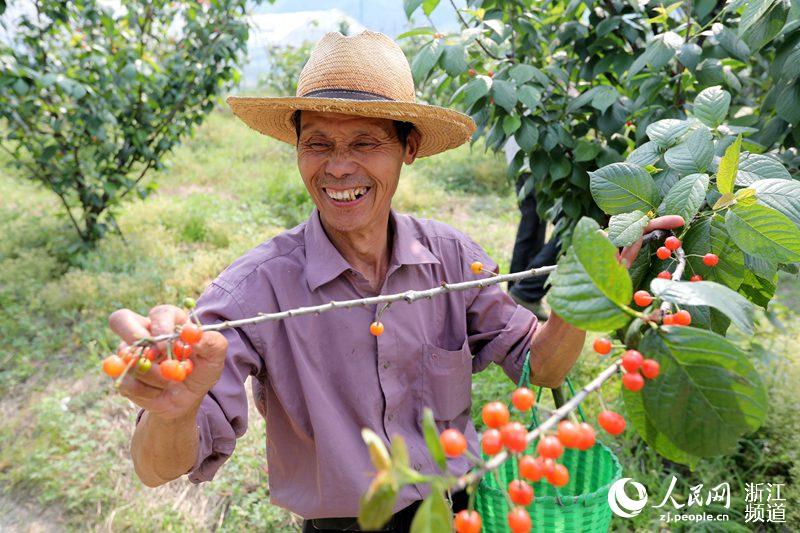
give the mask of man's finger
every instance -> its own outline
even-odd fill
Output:
[[[643,239],[641,238],[632,245],[623,249],[618,258],[621,264],[627,268],[631,268],[630,267],[638,254],[641,248],[643,243]]]
[[[669,230],[681,227],[685,225],[684,219],[678,215],[667,215],[652,219],[646,226],[644,229],[644,233],[646,234],[656,230]]]
[[[118,309],[109,316],[108,323],[111,330],[120,337],[127,344],[131,344],[141,338],[150,336],[149,329],[151,320],[128,309]]]
[[[151,323],[150,330],[153,336],[174,333],[176,325],[185,323],[188,317],[186,313],[181,309],[172,305],[160,305],[151,309],[149,313],[149,318]],[[167,349],[166,342],[162,341],[156,345],[161,353],[166,353]]]
[[[192,358],[194,365],[194,370],[186,379],[184,383],[190,390],[199,394],[205,394],[218,380],[224,367],[227,352],[228,342],[224,335],[217,331],[205,331],[200,342],[194,346]]]
[[[130,375],[126,375],[120,384],[119,389],[120,393],[138,405],[146,409],[149,407],[149,402],[160,396],[163,392],[161,388],[154,387],[142,382]]]

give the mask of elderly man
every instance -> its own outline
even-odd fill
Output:
[[[385,333],[376,337],[368,330],[379,309],[365,307],[205,333],[193,356],[195,370],[182,383],[166,381],[155,371],[125,377],[121,392],[141,407],[131,449],[135,471],[144,484],[155,487],[186,474],[193,483],[211,480],[247,429],[248,408],[244,380],[253,375],[256,402],[267,423],[267,448],[271,502],[305,517],[304,531],[354,531],[360,496],[368,486],[373,468],[359,431],[369,427],[385,440],[398,433],[407,440],[411,465],[422,473],[436,470],[426,450],[421,427],[422,408],[430,406],[441,429],[452,426],[466,434],[472,453],[479,454],[477,434],[470,418],[471,375],[496,362],[513,381],[518,379],[529,348],[533,385],[558,386],[575,362],[584,343],[584,334],[554,315],[543,326],[496,285],[407,304],[395,304],[384,313]],[[330,33],[317,44],[300,76],[296,98],[228,98],[234,113],[253,129],[296,145],[298,170],[317,207],[307,221],[247,252],[219,275],[198,300],[198,316],[204,324],[240,319],[265,312],[436,286],[440,283],[476,279],[469,266],[475,260],[496,272],[497,266],[471,238],[441,223],[396,213],[390,208],[403,164],[466,143],[475,127],[469,117],[451,110],[415,103],[411,72],[401,49],[383,34],[367,32],[351,37]],[[128,344],[144,336],[171,332],[188,317],[174,305],[153,307],[147,318],[123,309],[112,314],[109,325]],[[405,531],[428,487],[413,485],[402,490],[386,530]],[[461,475],[470,467],[464,458],[449,459],[450,472]],[[463,492],[453,497],[454,511],[466,505]]]

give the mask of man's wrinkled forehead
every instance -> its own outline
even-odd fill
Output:
[[[317,132],[325,134],[343,133],[356,134],[382,134],[392,137],[396,135],[394,123],[391,119],[358,116],[336,113],[309,111],[302,111],[300,132]]]

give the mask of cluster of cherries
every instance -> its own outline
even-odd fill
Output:
[[[670,236],[665,239],[664,244],[656,250],[656,256],[661,260],[666,260],[671,258],[673,253],[682,246],[681,240],[674,236]],[[702,262],[708,267],[713,268],[719,263],[719,257],[713,253],[708,253],[703,256]],[[667,269],[658,273],[657,277],[663,279],[671,279],[672,275]],[[690,282],[702,281],[702,276],[695,274],[690,277]]]
[[[660,374],[660,365],[655,359],[645,359],[643,355],[638,351],[633,349],[628,349],[623,354],[621,360],[621,365],[625,372],[622,378],[622,383],[625,388],[633,392],[638,392],[644,387],[645,383],[644,378],[650,379],[654,379]],[[601,355],[608,355],[612,350],[612,343],[607,337],[596,338],[593,344],[594,351]]]
[[[194,370],[194,364],[190,357],[193,352],[195,345],[201,341],[203,332],[200,326],[191,322],[186,322],[181,328],[178,339],[168,344],[167,357],[159,363],[153,363],[160,352],[154,345],[146,346],[125,346],[120,348],[117,354],[113,354],[105,358],[102,363],[103,371],[112,378],[121,378],[131,367],[136,366],[137,372],[146,373],[151,369],[153,364],[157,364],[161,376],[171,381],[182,382]]]

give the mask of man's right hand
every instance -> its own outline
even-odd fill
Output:
[[[120,393],[161,420],[172,420],[194,416],[203,398],[219,379],[223,370],[228,343],[226,338],[218,331],[205,331],[199,344],[194,345],[191,357],[194,367],[192,373],[182,382],[171,381],[162,377],[155,363],[146,374],[133,370],[127,373],[120,385]],[[127,309],[120,309],[109,315],[109,326],[122,340],[120,347],[130,345],[142,338],[174,333],[177,325],[185,324],[189,318],[185,312],[177,307],[169,305],[159,305],[150,310],[149,315],[145,317]],[[157,346],[161,355],[166,353],[166,342],[161,342]],[[159,355],[154,362],[160,362],[165,356]]]

